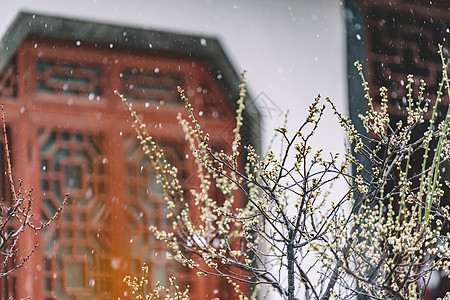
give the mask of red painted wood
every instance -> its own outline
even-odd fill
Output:
[[[124,275],[134,273],[145,260],[155,270],[174,270],[181,280],[191,285],[192,299],[212,298],[214,290],[222,287],[221,280],[198,278],[193,271],[181,269],[163,257],[165,248],[162,243],[154,241],[146,229],[151,222],[164,227],[165,217],[161,198],[156,191],[139,196],[145,188],[152,188],[150,181],[152,174],[150,166],[138,146],[127,109],[113,93],[116,89],[137,99],[129,99],[157,140],[163,140],[169,147],[169,155],[182,171],[193,172],[192,165],[183,158],[188,149],[184,144],[184,136],[177,123],[176,114],[188,115],[174,89],[179,83],[185,90],[197,112],[204,112],[200,122],[210,132],[213,142],[223,143],[232,136],[227,131],[234,118],[234,113],[218,85],[198,59],[172,56],[168,54],[101,47],[90,45],[77,46],[73,41],[34,40],[30,39],[23,42],[15,56],[16,78],[0,81],[3,86],[8,82],[15,82],[6,88],[0,88],[0,94],[6,103],[8,124],[11,128],[15,176],[23,178],[27,188],[34,187],[34,213],[37,221],[41,215],[50,215],[65,191],[71,193],[71,204],[66,207],[63,214],[50,229],[36,235],[30,231],[26,231],[20,245],[19,256],[23,256],[36,244],[40,245],[27,266],[19,270],[12,278],[16,278],[15,290],[17,298],[30,296],[34,299],[59,299],[62,293],[74,300],[94,296],[99,299],[124,299],[122,280]],[[81,272],[85,277],[74,277],[74,272]]]

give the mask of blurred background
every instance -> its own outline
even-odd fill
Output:
[[[13,24],[28,25],[15,21],[20,12],[26,12],[32,27],[34,16],[49,16],[49,25],[61,17],[78,33],[61,32],[70,47],[85,46],[75,38],[84,34],[73,26],[80,24],[108,24],[120,27],[159,32],[175,36],[193,36],[192,40],[209,49],[215,49],[219,60],[231,65],[230,82],[234,82],[239,72],[247,70],[248,105],[258,108],[261,124],[250,133],[258,135],[262,151],[268,150],[275,128],[283,125],[287,115],[287,128],[293,133],[304,120],[308,106],[319,95],[330,98],[341,112],[351,118],[359,129],[358,114],[364,112],[367,106],[361,86],[361,81],[353,65],[356,59],[364,63],[366,77],[373,92],[385,84],[389,91],[389,112],[399,118],[403,115],[406,102],[405,80],[409,73],[426,79],[429,86],[424,93],[433,100],[440,77],[440,64],[436,49],[439,42],[449,49],[450,34],[449,1],[401,0],[369,0],[225,1],[212,0],[172,1],[137,0],[129,1],[95,0],[60,1],[0,0],[0,36],[8,35],[8,40],[0,44],[0,49],[10,56],[0,61],[0,79],[5,77],[3,95],[12,99],[9,104],[12,141],[17,157],[29,157],[28,161],[16,160],[15,167],[26,182],[39,187],[37,193],[42,199],[42,215],[54,211],[60,191],[69,189],[80,204],[67,209],[67,218],[58,223],[59,229],[42,234],[45,246],[32,259],[29,267],[13,280],[0,282],[5,297],[35,295],[34,299],[92,299],[94,294],[103,299],[112,299],[114,295],[100,292],[118,279],[109,274],[110,270],[119,268],[122,252],[94,255],[94,249],[104,247],[86,236],[94,235],[94,226],[78,236],[75,230],[91,226],[84,218],[103,224],[116,224],[114,228],[102,228],[95,232],[99,240],[121,230],[121,206],[113,206],[115,222],[110,223],[109,214],[89,216],[92,211],[107,211],[106,199],[121,203],[115,195],[132,194],[130,216],[139,211],[158,211],[158,216],[138,216],[148,222],[164,222],[157,187],[151,185],[152,193],[144,188],[155,181],[153,172],[142,174],[145,161],[135,153],[136,144],[114,122],[120,119],[113,108],[95,104],[105,90],[111,98],[113,86],[100,87],[104,81],[96,70],[98,50],[115,51],[113,44],[97,45],[91,38],[86,57],[74,57],[55,36],[41,45],[38,31],[48,32],[45,26],[27,36],[27,42],[22,45],[21,26],[14,27],[13,34],[8,29]],[[313,148],[324,148],[325,153],[344,152],[346,137],[329,109],[314,139]],[[126,167],[128,177],[121,176],[123,169],[114,166],[112,176],[123,183],[103,186],[105,172],[101,165],[118,165],[120,153],[112,151],[114,143],[102,140],[96,133],[111,128],[103,137],[110,135],[121,141],[130,162]],[[145,51],[130,52],[130,58],[121,60],[125,71],[119,77],[130,81],[137,73],[149,80],[155,79],[132,64],[141,63],[156,73],[161,69],[150,59],[140,55]],[[155,128],[174,140],[178,138],[161,116],[172,109],[142,102],[142,116]],[[449,289],[448,284],[436,274],[431,278],[428,299],[434,299]],[[204,279],[195,295],[215,295],[222,283],[211,284]],[[206,113],[209,99],[205,88],[190,86],[192,95],[200,99]],[[79,253],[74,250],[77,238],[88,240],[93,244]],[[147,241],[136,248],[153,251],[151,260],[163,250],[150,247],[151,242]],[[154,262],[153,275],[165,275],[166,265]],[[68,96],[67,101],[57,109],[52,106],[59,98],[49,94]],[[226,117],[233,116],[232,105],[217,108]],[[106,56],[103,65],[108,72],[118,72]],[[186,65],[185,74],[207,74],[201,68],[195,70]],[[32,248],[41,238],[30,235],[27,247]],[[24,275],[32,277],[18,289],[17,279]],[[171,154],[173,159],[185,160],[173,145]],[[96,271],[89,270],[91,261],[83,260],[90,255],[95,258]],[[333,191],[340,196],[346,192],[346,186],[335,186]],[[19,83],[12,84],[7,74],[19,74]],[[68,115],[83,114],[80,125]],[[131,92],[132,88],[128,82],[124,87],[137,98],[145,96]],[[52,82],[44,80],[52,71],[57,75]],[[210,128],[213,132],[223,125],[213,121]],[[83,81],[92,79],[98,85],[93,87]],[[54,123],[47,127],[46,119],[54,117]],[[120,51],[126,48],[126,39],[122,39]],[[237,96],[232,86],[228,86],[231,96]],[[36,75],[36,84],[25,82]],[[155,110],[146,115],[144,111],[148,106]],[[31,167],[39,173],[35,176],[28,172]],[[276,152],[281,146],[277,141],[273,146]],[[96,130],[98,124],[111,126]],[[138,244],[133,238],[125,244]],[[209,84],[213,86],[216,79],[210,78]],[[116,38],[102,36],[103,41]],[[158,59],[174,59],[162,55]],[[90,110],[82,110],[83,102]],[[375,106],[381,100],[375,96]],[[131,186],[133,191],[121,191]],[[78,60],[84,63],[67,63]],[[23,116],[31,123],[25,124]],[[174,53],[181,49],[169,49]],[[447,98],[442,105],[448,105]],[[142,202],[147,199],[151,205]]]

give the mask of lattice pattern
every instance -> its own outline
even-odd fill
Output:
[[[153,170],[151,162],[143,152],[137,139],[133,136],[127,136],[124,140],[126,160],[125,171],[126,169],[127,189],[126,193],[129,198],[127,216],[130,226],[130,253],[132,261],[132,272],[137,275],[141,274],[141,267],[144,262],[149,266],[152,284],[159,280],[163,285],[168,286],[167,281],[169,275],[177,274],[178,283],[186,282],[187,278],[187,272],[179,270],[181,266],[166,258],[167,247],[161,242],[156,240],[153,235],[148,229],[149,226],[153,225],[170,231],[171,225],[170,221],[166,217],[167,212],[165,203],[163,199],[163,192],[161,187],[156,180],[156,174]],[[169,144],[164,146],[164,151],[168,160],[178,168],[181,182],[184,182],[185,176],[185,166],[183,150],[183,144]]]
[[[156,225],[160,228],[169,228],[162,191],[158,184],[150,162],[143,153],[139,144],[134,136],[124,137],[125,163],[124,169],[117,166],[117,170],[125,170],[124,178],[128,201],[123,202],[121,213],[125,214],[127,233],[129,244],[120,246],[126,253],[127,257],[117,257],[113,255],[114,237],[111,228],[115,219],[111,204],[107,202],[112,196],[108,190],[105,166],[104,146],[101,136],[75,132],[40,129],[39,134],[39,142],[41,169],[42,217],[47,220],[55,211],[65,193],[70,191],[71,201],[55,224],[43,231],[41,244],[44,252],[43,273],[44,294],[47,299],[112,299],[112,286],[115,285],[113,274],[119,266],[128,266],[135,275],[140,275],[142,263],[146,262],[150,267],[153,284],[158,280],[164,283],[170,274],[178,273],[178,279],[187,283],[187,273],[182,271],[179,266],[166,259],[166,248],[164,244],[156,240],[148,229],[149,225]],[[167,157],[180,171],[181,179],[185,178],[182,144],[171,144],[167,149]]]
[[[21,102],[31,104],[26,106],[29,120],[36,120],[43,128],[29,134],[28,139],[33,142],[36,132],[38,144],[31,147],[38,152],[39,170],[34,170],[33,174],[38,172],[41,195],[37,195],[39,212],[43,220],[48,219],[55,211],[68,191],[71,195],[70,202],[56,221],[36,237],[40,246],[36,254],[39,261],[34,267],[39,271],[41,286],[33,286],[36,295],[45,299],[115,299],[119,296],[124,300],[121,280],[125,274],[140,275],[143,261],[149,265],[152,284],[159,280],[166,286],[167,275],[175,273],[179,284],[191,280],[197,284],[197,279],[188,277],[192,272],[165,258],[167,249],[163,243],[156,241],[148,229],[149,225],[170,228],[161,191],[150,163],[143,154],[135,137],[124,135],[121,139],[111,127],[100,129],[101,133],[88,133],[91,124],[97,124],[99,119],[107,120],[104,124],[118,129],[119,124],[112,125],[109,120],[119,120],[124,127],[126,116],[108,106],[91,104],[85,100],[114,100],[104,96],[105,92],[117,88],[138,105],[138,109],[148,106],[149,111],[142,112],[146,120],[159,111],[157,106],[163,104],[185,106],[178,96],[177,85],[184,86],[192,103],[203,117],[215,119],[234,116],[226,115],[230,110],[213,79],[206,79],[210,74],[202,68],[164,55],[148,56],[137,53],[134,60],[121,58],[125,54],[90,48],[85,52],[79,52],[80,47],[69,48],[58,41],[39,43],[39,49],[30,37],[17,54],[18,69],[14,57],[0,75],[0,97],[18,97]],[[185,183],[187,175],[183,142],[171,142],[165,146],[168,158],[180,171],[181,181]],[[20,282],[24,273],[17,273],[21,276],[0,283],[1,297],[20,297],[22,292]],[[56,110],[64,111],[66,117],[77,117],[81,114],[86,124],[71,122],[63,124],[49,117]],[[166,107],[160,110],[165,114],[180,111]],[[23,112],[21,105],[15,105],[16,115]],[[162,69],[155,68],[154,64],[158,59]],[[77,107],[71,110],[72,99],[76,101]],[[106,148],[113,143],[121,149]],[[74,52],[81,53],[82,57],[73,56]],[[59,105],[42,105],[42,102],[50,103]],[[200,279],[200,290],[205,287]],[[37,157],[33,153],[32,162]],[[175,137],[169,133],[170,139]]]
[[[368,28],[366,32],[368,40],[368,54],[372,91],[378,91],[382,85],[388,88],[392,106],[401,114],[401,108],[406,105],[406,78],[408,74],[412,74],[419,78],[423,78],[428,85],[424,96],[432,99],[438,89],[438,84],[441,79],[441,65],[437,47],[438,43],[443,44],[446,49],[450,49],[450,20],[435,19],[428,17],[422,17],[416,14],[374,7],[368,7],[366,20]]]
[[[10,60],[9,60],[8,64],[4,67],[4,69],[0,74],[0,98],[9,98],[9,99],[18,97],[17,96],[17,72],[16,59],[14,58]]]
[[[98,100],[102,90],[100,81],[102,73],[102,69],[99,65],[68,61],[58,61],[47,58],[42,58],[37,60],[36,66],[37,86],[37,92],[83,96],[84,96],[91,100]]]
[[[48,227],[43,233],[41,243],[44,258],[43,267],[43,276],[44,292],[46,299],[79,299],[96,297],[96,299],[110,299],[107,291],[111,291],[112,279],[111,270],[114,266],[114,260],[108,255],[112,247],[111,242],[110,220],[111,216],[106,201],[105,172],[102,140],[100,136],[43,129],[39,131],[39,143],[41,167],[42,215],[45,220],[54,213],[65,193],[71,192],[71,203],[64,208],[64,213],[53,226]]]
[[[176,86],[182,85],[181,79],[178,75],[172,74],[167,74],[157,69],[150,71],[146,71],[142,69],[134,68],[127,68],[122,71],[120,75],[122,83],[122,89],[124,96],[131,100],[146,101],[159,103],[180,104]]]

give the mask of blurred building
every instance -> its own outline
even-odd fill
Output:
[[[70,192],[70,201],[60,218],[39,234],[26,230],[18,246],[17,262],[39,244],[27,264],[0,282],[0,298],[65,299],[125,299],[122,278],[126,275],[142,276],[142,263],[149,265],[151,286],[159,279],[166,287],[169,274],[177,275],[179,283],[191,285],[192,299],[209,299],[215,297],[234,298],[227,283],[218,279],[206,279],[197,276],[195,271],[183,267],[166,258],[166,246],[154,238],[148,227],[152,225],[170,229],[162,193],[149,160],[143,153],[131,125],[133,121],[127,109],[113,91],[117,90],[125,95],[143,120],[151,129],[154,137],[163,144],[168,160],[178,168],[181,182],[188,188],[194,181],[192,161],[186,159],[189,148],[175,116],[181,112],[187,113],[177,91],[177,86],[183,87],[215,144],[220,147],[229,143],[235,118],[235,103],[238,98],[239,77],[231,65],[218,41],[214,39],[117,26],[25,13],[20,13],[0,43],[0,98],[5,102],[15,178],[23,178],[24,188],[34,187],[33,198],[35,221],[48,220],[55,212],[66,194]],[[3,189],[2,197],[6,198],[7,190]]]
[[[237,97],[238,78],[217,40],[205,38],[27,14],[21,14],[0,43],[0,95],[6,102],[17,177],[22,177],[28,186],[34,186],[40,213],[46,218],[53,212],[66,191],[71,192],[73,204],[68,207],[58,225],[37,236],[31,234],[24,249],[31,249],[36,242],[42,243],[31,261],[32,269],[26,269],[10,280],[2,283],[2,297],[35,295],[35,299],[78,299],[96,297],[106,299],[117,296],[114,284],[129,272],[137,273],[142,261],[152,264],[152,275],[166,275],[169,269],[182,273],[164,259],[164,249],[144,231],[150,223],[164,225],[164,213],[154,176],[135,141],[126,109],[112,93],[115,88],[124,93],[145,120],[169,146],[171,158],[189,178],[189,166],[182,165],[184,152],[174,115],[183,108],[174,91],[178,83],[188,87],[188,95],[206,116],[207,123],[218,143],[225,141],[233,111],[232,105]],[[401,119],[404,114],[407,75],[412,74],[425,79],[428,85],[425,96],[434,96],[441,77],[437,43],[450,50],[450,0],[346,0],[340,8],[336,1],[306,1],[288,4],[280,1],[290,13],[289,19],[274,9],[274,17],[288,20],[291,27],[282,32],[270,31],[278,22],[254,15],[243,15],[242,32],[227,33],[250,41],[247,45],[240,40],[234,46],[241,51],[252,66],[261,65],[261,70],[271,70],[267,74],[255,68],[267,81],[256,79],[261,85],[257,91],[267,93],[280,110],[292,109],[291,116],[298,117],[317,93],[329,95],[341,107],[348,107],[348,113],[361,130],[358,115],[368,108],[354,63],[358,59],[363,63],[371,89],[374,93],[383,85],[389,89],[390,109],[393,119]],[[430,300],[440,297],[450,290],[449,281],[435,278],[431,281],[428,296]],[[207,294],[212,299],[221,282],[206,283],[199,279],[193,291],[197,297]],[[327,126],[327,144],[335,145],[344,138],[335,126]],[[264,52],[272,55],[273,61],[285,57],[287,64],[270,69],[272,60],[259,55]],[[265,128],[265,139],[270,140],[272,128],[282,123],[272,119],[268,108],[270,125]],[[330,22],[336,19],[346,23],[347,37],[339,33],[339,22]],[[294,28],[298,43],[282,43],[275,35],[288,42],[295,39],[286,33]],[[276,83],[284,80],[292,86],[292,92],[280,87]],[[262,13],[272,12],[269,3],[258,5]],[[348,89],[348,97],[340,98],[345,82]],[[209,16],[216,19],[236,17],[218,14]],[[447,96],[439,109],[445,111],[449,101]],[[287,65],[298,65],[287,77]],[[272,34],[258,36],[260,27]],[[244,8],[234,5],[237,16]],[[174,26],[172,19],[160,26]],[[261,51],[249,50],[251,42]],[[245,12],[258,10],[249,4]],[[442,175],[450,179],[450,167]],[[201,10],[197,4],[190,12]],[[191,277],[187,271],[185,279],[188,283]],[[295,56],[286,55],[291,49]],[[339,52],[346,47],[346,55]],[[217,103],[210,99],[223,99]],[[340,68],[341,60],[346,70]]]

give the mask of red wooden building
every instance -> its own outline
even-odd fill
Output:
[[[128,98],[148,126],[157,140],[163,141],[169,158],[181,171],[185,182],[189,185],[192,166],[184,157],[189,150],[184,142],[184,136],[176,121],[176,114],[186,111],[175,89],[179,85],[183,87],[215,143],[224,144],[228,141],[234,120],[234,107],[238,94],[239,78],[216,39],[154,31],[22,13],[16,19],[0,43],[0,98],[5,104],[13,158],[14,176],[23,179],[25,188],[34,187],[34,215],[36,220],[48,219],[60,204],[66,192],[70,193],[70,203],[66,206],[62,215],[51,227],[38,234],[26,230],[19,246],[18,258],[27,255],[36,243],[40,245],[24,268],[1,280],[1,298],[64,299],[111,299],[124,298],[123,276],[130,274],[139,274],[142,263],[147,262],[150,267],[151,281],[165,281],[170,273],[177,273],[179,278],[191,285],[193,299],[210,299],[220,295],[228,297],[221,281],[196,277],[193,272],[181,268],[166,258],[166,248],[154,239],[148,229],[150,225],[167,226],[162,198],[149,162],[141,150],[130,126],[132,121],[126,108],[112,91],[117,89]]]

